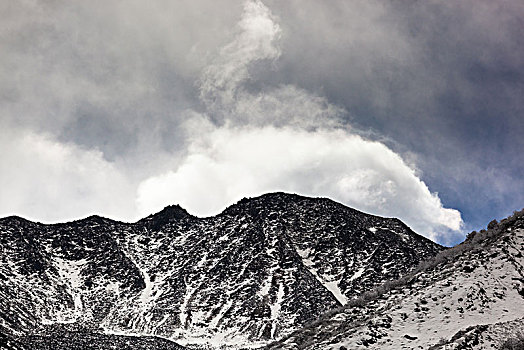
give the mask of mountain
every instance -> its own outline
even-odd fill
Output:
[[[499,223],[493,221],[487,230],[470,234],[465,242],[451,249],[442,252],[422,265],[415,271],[394,282],[388,283],[350,303],[345,307],[326,314],[302,329],[270,345],[265,349],[430,349],[434,350],[487,349],[524,349],[524,220],[524,210]]]
[[[123,223],[95,216],[72,222],[48,225],[28,221],[18,217],[8,217],[0,220],[0,332],[12,340],[39,349],[54,348],[58,339],[65,344],[106,344],[111,337],[120,342],[138,342],[144,337],[159,344],[164,338],[183,345],[242,346],[261,346],[287,335],[321,316],[327,311],[339,308],[366,291],[402,276],[411,271],[421,262],[434,256],[444,248],[416,234],[399,220],[368,215],[330,200],[282,193],[274,193],[240,201],[215,217],[197,218],[178,206],[171,206],[135,223]]]

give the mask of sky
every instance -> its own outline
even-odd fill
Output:
[[[239,199],[277,191],[329,198],[369,213],[401,219],[417,232],[446,246],[461,242],[468,231],[482,229],[491,219],[501,219],[524,206],[524,1],[513,0],[413,1],[378,0],[288,1],[179,0],[123,1],[0,0],[0,216],[17,215],[46,223],[70,220],[94,214],[131,222],[176,203],[197,216],[215,215]]]

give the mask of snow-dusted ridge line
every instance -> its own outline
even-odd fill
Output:
[[[195,218],[177,208],[171,208],[132,224],[94,218],[64,224],[42,225],[6,220],[0,221],[0,233],[9,237],[0,244],[8,244],[7,252],[25,252],[29,241],[18,239],[20,231],[35,243],[29,248],[41,253],[42,258],[35,267],[23,258],[25,253],[8,255],[8,261],[14,266],[23,265],[25,269],[44,268],[56,257],[66,256],[72,260],[87,259],[79,283],[83,311],[79,323],[88,321],[110,333],[126,335],[152,335],[186,344],[222,343],[238,347],[262,345],[288,334],[319,316],[322,312],[338,307],[357,294],[389,278],[379,267],[387,263],[393,273],[402,273],[414,267],[418,261],[439,251],[439,246],[422,238],[407,243],[383,231],[372,233],[368,227],[388,227],[392,230],[404,230],[410,236],[417,235],[397,221],[366,215],[328,200],[310,198],[279,193],[241,201],[217,216],[208,218]],[[62,287],[52,285],[61,279],[57,278],[37,283],[50,292],[44,296],[28,294],[23,302],[30,315],[38,308],[50,323],[57,323]],[[391,247],[365,261],[377,274],[364,273],[349,284],[341,280],[360,268],[362,261],[349,258],[373,251],[386,237]],[[11,282],[5,283],[0,277],[0,297],[7,291],[9,297],[18,293]],[[21,281],[32,287],[33,279],[11,273],[9,281]],[[45,319],[35,312],[37,323]],[[74,306],[71,300],[69,308],[73,314]],[[38,298],[45,300],[45,304],[39,303]],[[297,247],[312,254],[304,254]]]

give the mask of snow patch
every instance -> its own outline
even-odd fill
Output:
[[[302,262],[318,281],[327,289],[328,289],[339,302],[342,305],[346,305],[348,300],[339,287],[338,284],[340,280],[336,280],[334,276],[329,276],[321,277],[317,271],[314,267],[314,263],[309,257],[311,251],[308,249],[302,250],[297,248],[296,250],[299,255],[302,259]]]
[[[269,272],[268,276],[264,282],[263,283],[260,290],[259,289],[258,295],[262,297],[267,296],[269,293],[273,278],[273,272],[275,271],[274,267],[273,269],[270,269]]]
[[[365,269],[366,268],[362,267],[356,271],[349,279],[349,281],[352,281],[360,277],[361,277],[365,270]]]
[[[141,304],[145,306],[151,299],[152,293],[152,291],[154,286],[148,273],[145,269],[140,267],[137,265],[143,277],[145,285],[145,287],[142,291],[140,297]]]
[[[228,310],[232,307],[233,303],[233,299],[229,299],[226,303],[221,309],[217,315],[213,319],[210,323],[209,327],[212,329],[216,328],[218,325],[218,324]]]
[[[284,287],[282,283],[279,284],[279,289],[277,293],[277,297],[275,303],[270,306],[271,312],[272,327],[271,332],[271,338],[274,339],[276,330],[277,322],[281,310],[284,293]]]
[[[347,298],[342,292],[338,285],[339,281],[341,280],[337,280],[333,281],[324,283],[324,285],[335,297],[339,302],[342,306],[343,305],[347,304],[348,300]]]
[[[83,306],[81,288],[83,284],[83,280],[81,274],[83,266],[87,263],[87,259],[75,260],[77,261],[63,259],[56,257],[54,260],[56,264],[57,270],[60,277],[69,287],[69,292],[73,299],[74,305],[73,316],[73,320],[66,316],[56,322],[70,322],[74,321],[82,316],[84,307]]]
[[[180,316],[181,327],[185,328],[190,321],[189,317],[191,313],[191,310],[188,310],[188,307],[189,301],[196,289],[197,288],[193,288],[188,285],[186,285],[186,292],[184,296],[182,304],[180,306],[180,313],[179,318]]]

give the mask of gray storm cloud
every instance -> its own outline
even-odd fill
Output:
[[[49,222],[74,218],[94,212],[102,212],[112,217],[127,218],[134,212],[134,189],[125,175],[113,164],[104,159],[100,151],[84,150],[71,144],[64,144],[44,135],[25,131],[10,130],[0,141],[1,149],[10,150],[4,155],[0,173],[0,182],[2,186],[2,194],[0,198],[0,210],[3,215],[22,214],[30,219]]]
[[[0,145],[3,152],[0,164],[0,215],[16,214],[47,222],[76,218],[95,213],[132,221],[165,205],[179,202],[198,215],[214,214],[238,198],[267,191],[282,190],[329,197],[372,213],[400,217],[415,229],[444,243],[455,243],[463,238],[462,217],[467,229],[478,229],[495,217],[501,217],[522,206],[524,187],[521,150],[524,145],[522,136],[524,38],[522,34],[524,7],[520,1],[495,2],[486,0],[408,2],[361,0],[320,2],[307,0],[273,1],[113,1],[0,1]]]
[[[280,50],[275,44],[281,32],[280,26],[274,20],[268,8],[260,2],[256,1],[244,3],[244,13],[237,27],[238,32],[235,40],[223,47],[212,65],[205,68],[200,84],[201,98],[209,111],[222,114],[228,119],[233,112],[228,109],[229,106],[235,106],[238,98],[240,84],[249,78],[249,63],[264,59],[277,59],[280,55]]]
[[[315,196],[327,196],[357,208],[381,215],[400,217],[416,230],[433,239],[441,238],[437,232],[460,231],[462,223],[460,212],[452,209],[444,208],[437,195],[432,193],[400,156],[381,143],[368,140],[352,133],[347,125],[339,124],[340,115],[346,113],[326,100],[291,85],[285,85],[259,92],[248,91],[245,86],[250,80],[249,68],[254,62],[276,59],[280,54],[278,43],[281,30],[268,8],[258,1],[246,2],[235,39],[224,47],[215,61],[205,69],[201,81],[201,95],[209,112],[188,122],[188,130],[191,140],[187,154],[178,167],[164,174],[151,177],[139,185],[137,201],[139,210],[145,214],[174,202],[180,203],[191,212],[203,216],[218,214],[224,207],[244,197],[275,191],[295,192]],[[225,119],[220,125],[211,122],[217,114]]]

